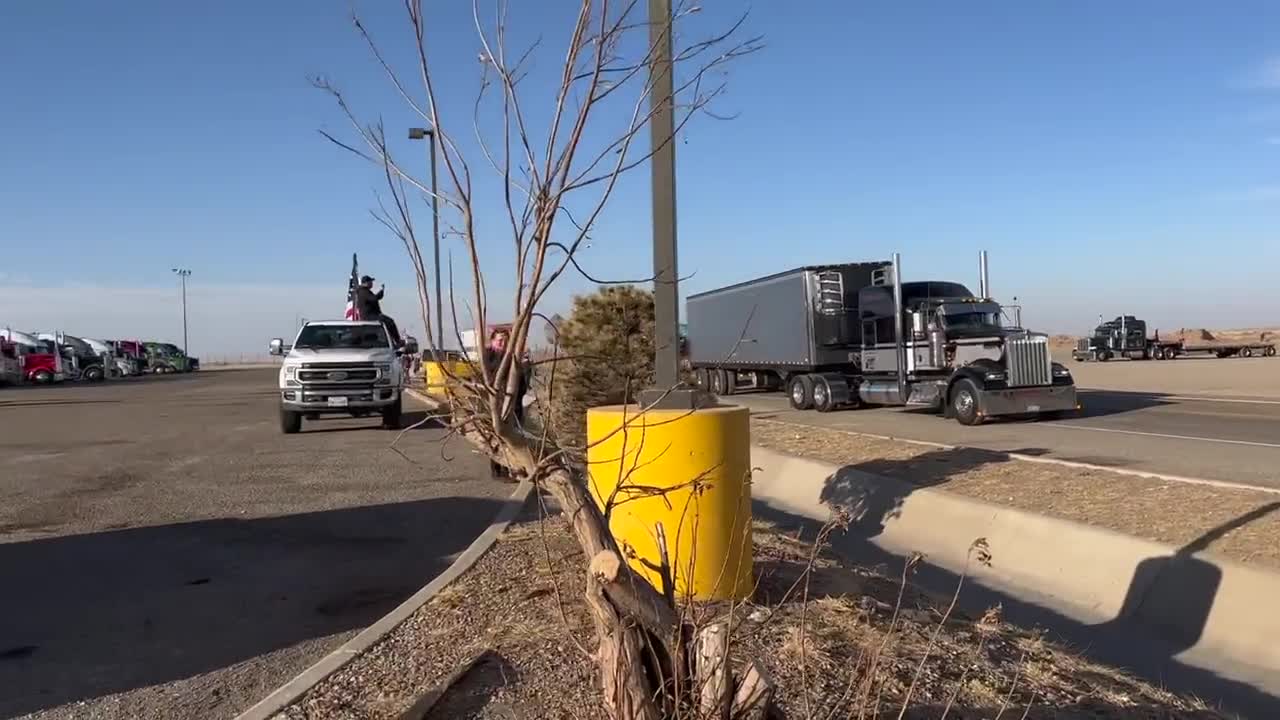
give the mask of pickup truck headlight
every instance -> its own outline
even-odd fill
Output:
[[[291,379],[295,377],[299,366],[294,365],[292,366],[285,366],[285,376],[287,379]]]
[[[387,363],[377,364],[376,368],[380,373],[386,374],[391,371],[391,364]]]

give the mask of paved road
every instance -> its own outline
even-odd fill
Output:
[[[745,394],[732,397],[730,401],[750,407],[754,413],[783,420],[926,441],[1029,454],[1128,469],[1165,473],[1280,488],[1280,400],[1239,396],[1228,399],[1082,389],[1083,415],[1059,421],[995,421],[972,429],[924,411],[883,408],[842,411],[828,414],[791,410],[783,394]]]
[[[327,420],[306,424],[301,435],[280,435],[275,415],[274,371],[250,370],[141,379],[100,385],[0,391],[0,716],[217,718],[233,716],[387,611],[445,567],[493,517],[512,487],[487,478],[487,465],[455,441],[442,449],[440,429],[413,430],[397,444],[413,462],[388,449],[396,434],[376,428],[376,420]]]

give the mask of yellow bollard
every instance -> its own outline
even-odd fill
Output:
[[[661,590],[660,574],[651,568],[660,566],[658,525],[662,526],[678,595],[699,600],[746,599],[753,591],[752,572],[749,412],[745,407],[719,406],[695,410],[650,410],[640,415],[637,406],[607,406],[587,410],[588,471],[591,493],[602,510],[610,497],[614,499],[609,526],[633,569]],[[701,485],[697,492],[688,484],[696,481]],[[653,494],[655,489],[670,491],[660,496]]]
[[[428,395],[442,397],[446,395],[446,386],[450,377],[459,378],[467,378],[472,376],[472,365],[464,360],[445,360],[440,362],[424,360],[422,364],[425,390]]]

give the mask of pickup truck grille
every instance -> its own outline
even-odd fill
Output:
[[[383,374],[374,364],[367,362],[320,362],[318,363],[304,363],[297,372],[297,380],[308,387],[321,385],[333,387],[360,385],[369,385],[382,378]]]
[[[320,370],[304,368],[298,371],[298,380],[305,383],[317,383],[370,382],[377,379],[378,371],[374,368],[365,366],[342,369],[324,369]]]
[[[1039,386],[1052,384],[1052,368],[1047,335],[1008,336],[1005,349],[1007,368],[1007,384],[1011,387]]]

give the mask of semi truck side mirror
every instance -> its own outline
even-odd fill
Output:
[[[284,354],[283,347],[283,338],[273,338],[269,344],[269,353],[274,356],[279,356]]]

